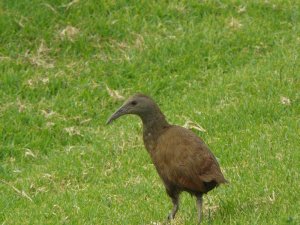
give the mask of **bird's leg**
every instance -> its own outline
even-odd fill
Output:
[[[202,194],[196,196],[197,200],[196,201],[197,205],[198,217],[198,221],[199,225],[201,223],[202,215],[202,203],[203,201]]]
[[[172,210],[169,214],[168,216],[168,220],[174,219],[175,217],[176,212],[178,211],[179,205],[179,192],[175,191],[177,190],[173,188],[169,186],[170,187],[166,187],[166,191],[168,195],[172,200],[173,206]]]
[[[168,220],[174,219],[179,207],[179,199],[178,195],[173,196],[171,197],[172,199],[173,207],[171,212],[170,212],[168,216]]]

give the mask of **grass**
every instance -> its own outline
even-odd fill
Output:
[[[183,125],[188,119],[202,125],[206,132],[194,131],[202,137],[219,159],[226,178],[232,183],[214,190],[204,197],[204,224],[300,224],[300,198],[299,194],[300,166],[300,149],[299,145],[300,125],[300,2],[291,0],[247,1],[232,0],[212,1],[117,1],[1,0],[0,5],[0,192],[0,224],[161,224],[171,208],[171,203],[143,145],[141,135],[141,123],[134,117],[121,118],[111,126],[104,126],[107,117],[123,102],[118,95],[127,97],[137,92],[149,94],[157,101],[171,123]],[[195,199],[184,193],[180,210],[173,224],[196,224]]]

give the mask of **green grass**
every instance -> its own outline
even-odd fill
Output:
[[[149,94],[157,101],[171,123],[182,125],[188,120],[198,122],[207,132],[194,131],[204,139],[218,158],[230,185],[219,187],[204,197],[204,224],[300,224],[300,59],[300,2],[289,0],[249,1],[233,0],[211,1],[101,1],[91,0],[81,1],[37,0],[0,0],[0,224],[158,224],[164,222],[171,205],[148,154],[144,149],[141,136],[141,124],[137,117],[123,117],[109,127],[104,125],[107,118],[123,102],[111,96],[108,90],[116,90],[123,96],[127,97],[137,92]],[[182,194],[181,207],[174,224],[196,224],[195,200],[187,194]]]

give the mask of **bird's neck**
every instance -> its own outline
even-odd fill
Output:
[[[141,117],[143,124],[143,135],[144,143],[146,148],[150,153],[154,151],[157,143],[158,138],[166,129],[166,128],[170,127],[170,124],[166,121],[165,117],[162,112],[158,109],[145,115],[142,115]]]
[[[161,113],[162,114],[157,114],[150,116],[151,115],[143,117],[142,118],[142,119],[144,131],[155,132],[155,133],[159,132],[169,126],[169,123],[166,121],[165,116]]]

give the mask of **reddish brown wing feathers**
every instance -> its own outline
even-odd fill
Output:
[[[161,176],[164,181],[175,185],[182,189],[205,193],[210,190],[205,183],[215,182],[215,186],[226,181],[222,174],[217,161],[203,141],[192,132],[184,128],[177,126],[171,126],[167,131],[160,136],[156,148],[153,159]]]

